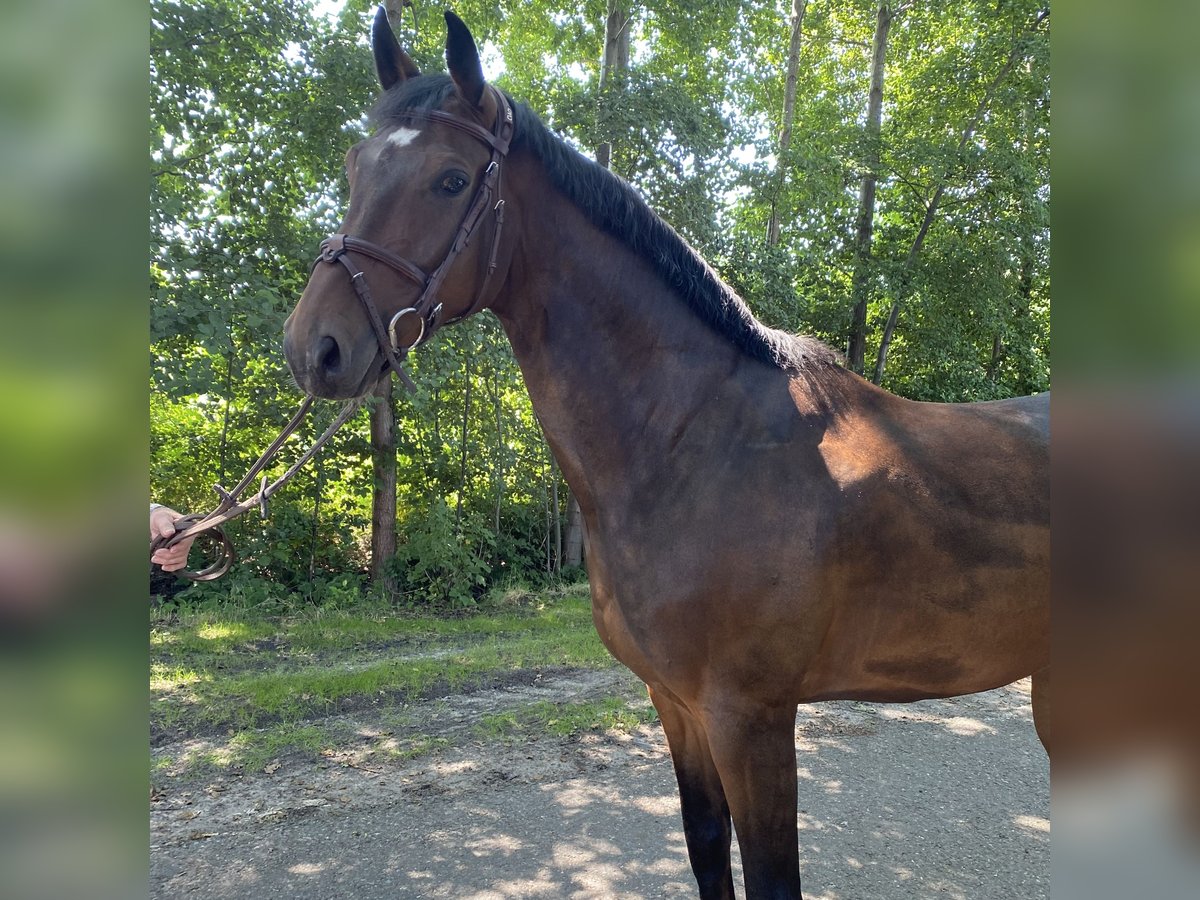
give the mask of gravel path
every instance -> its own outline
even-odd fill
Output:
[[[635,680],[623,670],[560,673],[539,683],[410,705],[404,712],[427,733],[446,735],[446,747],[405,762],[343,753],[320,760],[287,757],[263,772],[167,786],[151,802],[151,896],[158,898],[457,898],[647,898],[696,896],[682,835],[672,770],[660,727],[567,740],[548,736],[514,741],[480,741],[465,724],[477,716],[538,700],[639,693]],[[932,897],[966,900],[1032,900],[1049,897],[1049,766],[1032,728],[1027,681],[971,697],[893,706],[839,702],[802,707],[797,720],[800,850],[805,896],[811,900],[893,900]]]

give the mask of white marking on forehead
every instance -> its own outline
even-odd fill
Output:
[[[410,144],[419,134],[419,130],[406,127],[400,127],[387,136],[386,141],[390,144],[399,147],[404,147]]]

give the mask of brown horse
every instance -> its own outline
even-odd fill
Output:
[[[740,843],[748,898],[800,897],[794,723],[798,703],[837,698],[901,702],[988,690],[1032,674],[1036,726],[1044,744],[1049,739],[1049,396],[974,404],[922,404],[893,396],[843,368],[820,342],[770,330],[628,186],[551,135],[530,110],[485,83],[473,39],[461,21],[448,12],[447,76],[421,74],[396,41],[381,10],[372,35],[383,91],[374,113],[375,133],[348,153],[351,198],[341,234],[331,238],[286,328],[286,355],[297,382],[313,394],[336,398],[362,395],[440,324],[488,307],[503,322],[545,433],[584,515],[595,626],[610,652],[646,682],[667,736],[677,774],[688,853],[703,898],[732,898],[731,821]]]

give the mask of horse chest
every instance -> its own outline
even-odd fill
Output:
[[[653,652],[636,620],[600,579],[592,575],[592,590],[593,620],[597,633],[608,650],[615,658],[644,680],[651,680],[658,667]]]

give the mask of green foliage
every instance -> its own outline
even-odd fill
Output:
[[[189,511],[212,506],[211,484],[235,481],[300,401],[280,353],[281,326],[303,287],[319,237],[336,229],[345,195],[341,153],[360,136],[377,87],[366,37],[373,3],[349,0],[333,20],[317,15],[304,0],[151,0],[151,484],[155,499]],[[791,4],[721,0],[703,10],[676,1],[630,6],[631,66],[599,87],[605,2],[490,4],[467,0],[456,7],[483,44],[485,64],[501,84],[585,153],[611,141],[614,166],[741,291],[762,320],[844,347],[850,320],[857,190],[867,152],[863,130],[875,3],[860,0],[807,4],[792,141],[786,155],[779,148]],[[868,360],[893,302],[902,304],[884,385],[909,397],[943,400],[985,399],[1043,390],[1049,385],[1048,28],[1031,29],[1041,6],[1031,0],[904,3],[888,47],[868,325]],[[498,583],[544,583],[553,569],[552,497],[567,498],[498,323],[486,315],[438,335],[412,362],[420,393],[398,401],[398,551],[392,563],[396,601],[458,609],[473,605]],[[349,603],[365,589],[373,477],[366,414],[361,414],[275,500],[269,523],[243,518],[230,529],[241,560],[226,582],[184,590],[175,606],[226,602],[279,611]],[[420,6],[399,28],[422,69],[440,70],[443,36],[437,8]],[[920,255],[907,259],[928,203],[940,185],[944,194]],[[763,235],[772,205],[781,212],[781,242],[768,248]],[[960,136],[981,108],[977,130],[960,150]]]
[[[434,499],[430,507],[405,530],[405,540],[398,549],[396,558],[397,576],[404,579],[407,593],[415,594],[417,598],[434,604],[458,607],[473,605],[475,596],[486,584],[485,574],[489,571],[487,560],[494,546],[494,535],[481,527],[474,517],[468,516],[456,525],[454,512],[441,497]]]

